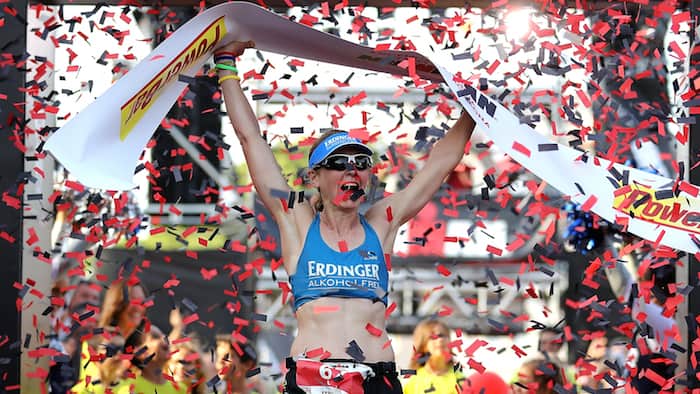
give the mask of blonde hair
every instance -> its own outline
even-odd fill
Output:
[[[427,359],[424,357],[428,355],[427,348],[427,344],[433,335],[435,331],[440,331],[449,338],[451,330],[447,325],[440,321],[435,319],[428,319],[420,322],[413,331],[413,355],[410,362],[410,369],[417,369],[426,364]],[[452,364],[451,359],[449,364]]]

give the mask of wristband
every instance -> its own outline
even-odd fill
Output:
[[[218,80],[219,84],[220,84],[225,81],[231,79],[239,81],[242,79],[236,74],[230,74],[218,78]]]
[[[235,64],[235,57],[226,55],[220,55],[216,56],[215,54],[214,58],[214,62],[216,63],[220,63],[225,62],[227,61]]]
[[[224,70],[232,71],[236,73],[238,72],[237,68],[233,66],[225,64],[217,63],[216,65],[215,63],[215,68],[221,69]]]

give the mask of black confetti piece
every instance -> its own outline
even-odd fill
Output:
[[[260,375],[260,367],[256,367],[247,371],[245,375],[247,379],[248,378],[258,375],[259,373]]]
[[[355,340],[353,340],[348,344],[349,346],[345,348],[346,354],[347,354],[357,361],[362,362],[366,359],[362,350]]]
[[[557,151],[558,149],[558,144],[554,143],[546,143],[544,144],[538,144],[538,149],[540,152],[549,151]]]

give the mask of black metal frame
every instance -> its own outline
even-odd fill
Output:
[[[26,115],[24,111],[25,95],[23,91],[25,78],[25,70],[16,68],[16,64],[24,59],[27,38],[26,31],[27,0],[14,0],[6,6],[18,11],[15,17],[5,14],[0,41],[0,51],[12,54],[16,61],[0,68],[0,91],[8,97],[0,101],[0,167],[0,192],[22,201],[22,194],[17,195],[18,189],[24,170],[24,155],[12,141],[18,138],[23,143],[24,124]],[[0,340],[4,341],[9,337],[9,341],[0,347],[0,376],[4,376],[0,383],[0,393],[5,392],[5,387],[17,385],[20,379],[20,352],[24,338],[20,338],[21,332],[21,316],[15,305],[15,301],[18,297],[18,292],[12,283],[22,281],[23,224],[22,219],[23,206],[17,209],[5,203],[0,203],[0,233],[5,233],[15,241],[9,243],[5,236],[0,241],[0,277],[3,281],[0,291],[1,306],[0,311]],[[27,291],[19,291],[20,296]]]
[[[21,338],[21,316],[14,303],[18,296],[18,291],[11,285],[15,282],[22,283],[22,249],[23,243],[22,210],[0,203],[0,232],[14,238],[14,242],[8,242],[4,237],[0,238],[0,275],[4,280],[0,290],[1,307],[0,342],[5,342],[6,336],[10,340],[0,347],[0,393],[5,392],[5,387],[20,384],[20,352],[25,338]],[[6,193],[22,201],[22,195],[16,195],[24,170],[24,154],[13,144],[13,138],[21,138],[26,115],[23,111],[25,71],[14,66],[16,62],[0,68],[0,91],[8,97],[0,101],[0,112],[2,135],[0,139],[0,192]],[[0,47],[3,53],[12,53],[18,61],[23,60],[26,52],[26,17],[29,0],[14,0],[6,7],[13,7],[18,13],[14,17],[5,13],[3,33],[0,37]],[[692,342],[697,339],[697,317],[700,313],[700,295],[699,284],[700,264],[695,257],[691,256],[689,284],[695,288],[688,296],[688,309],[689,337],[686,345],[691,357],[698,357],[700,353],[692,354]],[[694,123],[691,127],[689,146],[690,150],[687,168],[692,168],[700,161],[696,155],[700,150],[700,138],[694,137],[700,127]],[[163,6],[200,6],[199,0],[133,1],[134,5],[156,4]],[[63,0],[40,2],[46,4],[115,4],[124,5],[125,1]],[[389,0],[355,1],[350,4],[386,6],[415,6],[416,2],[405,2],[399,5]],[[466,6],[467,2],[456,0],[440,0],[431,6],[437,8]],[[682,1],[678,5],[689,5],[694,21],[699,17],[700,0]],[[692,370],[692,364],[688,362],[689,387],[697,387],[698,381],[695,374],[700,370]],[[688,179],[692,184],[700,184],[700,170],[690,171]],[[287,7],[282,0],[270,0],[265,3],[271,7]],[[588,3],[591,8],[605,7],[609,3],[604,1],[592,1]],[[470,1],[471,6],[489,6],[491,1]],[[700,59],[700,54],[696,52],[692,59],[694,66]],[[295,5],[310,5],[309,1],[294,1]],[[224,0],[205,1],[208,6]],[[520,1],[526,5],[532,2]]]

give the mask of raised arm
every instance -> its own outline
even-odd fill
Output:
[[[280,198],[273,196],[272,190],[282,191],[286,195],[291,189],[285,179],[269,145],[262,137],[256,116],[243,92],[237,72],[230,70],[227,66],[233,66],[235,58],[239,56],[248,48],[254,47],[254,41],[234,42],[218,49],[215,54],[215,60],[224,65],[224,68],[217,68],[221,88],[228,115],[242,148],[251,177],[258,194],[266,207],[276,219],[284,210]]]
[[[385,215],[386,209],[390,207],[394,219],[390,226],[395,230],[401,225],[416,215],[430,200],[437,191],[446,177],[457,165],[464,154],[465,145],[469,141],[475,126],[475,121],[464,111],[460,117],[441,140],[434,145],[425,164],[416,174],[406,188],[382,200],[370,209],[368,214]]]

